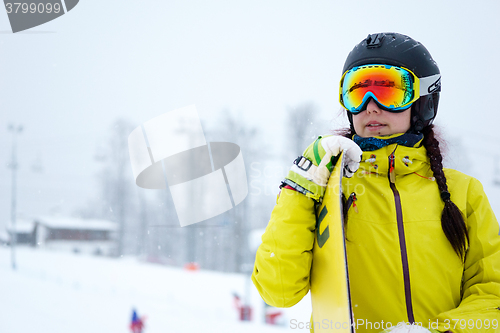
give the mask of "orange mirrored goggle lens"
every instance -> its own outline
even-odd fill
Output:
[[[364,110],[369,99],[372,98],[389,111],[398,111],[408,108],[413,102],[419,98],[418,88],[419,84],[418,78],[410,71],[404,68],[386,65],[364,65],[353,68],[345,73],[342,78],[340,84],[340,102],[345,109],[352,113],[358,113]]]

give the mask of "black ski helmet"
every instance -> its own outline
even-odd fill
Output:
[[[440,72],[437,65],[426,48],[419,42],[405,35],[397,33],[378,33],[369,35],[350,52],[344,64],[343,73],[357,66],[372,64],[384,64],[407,68],[413,72],[419,79],[424,78],[430,78],[426,82],[424,89],[427,89],[427,94],[422,96],[413,103],[411,119],[411,126],[410,131],[420,131],[425,127],[431,124],[436,116],[441,88]],[[351,126],[353,130],[352,118],[352,114],[348,111],[347,113]]]

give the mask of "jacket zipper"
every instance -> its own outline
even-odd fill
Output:
[[[355,192],[352,192],[347,201],[346,206],[346,211],[352,206],[355,212],[358,213],[358,209],[356,204],[357,198]]]
[[[408,319],[409,323],[414,323],[414,318],[411,295],[410,280],[407,251],[405,239],[402,210],[400,196],[398,191],[395,185],[395,175],[394,171],[395,161],[394,150],[389,157],[389,180],[391,189],[393,192],[395,200],[395,204],[397,219],[398,233],[401,256],[403,269],[403,273],[405,292],[405,297],[407,312]]]

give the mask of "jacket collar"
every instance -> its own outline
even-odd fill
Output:
[[[413,147],[423,139],[423,133],[398,133],[387,136],[361,137],[355,134],[352,139],[363,151],[373,151],[392,144],[397,144],[410,147]]]
[[[407,175],[415,172],[426,177],[432,177],[432,172],[430,169],[430,161],[427,156],[425,147],[422,144],[422,139],[413,146],[415,147],[409,147],[397,144],[391,144],[376,150],[363,152],[362,159],[358,172],[365,173],[373,173],[387,177],[389,173],[390,165],[389,161],[391,154],[394,154],[394,171],[397,176]]]

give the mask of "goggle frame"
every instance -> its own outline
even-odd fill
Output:
[[[339,86],[339,101],[342,106],[349,112],[353,114],[357,114],[365,110],[370,99],[373,99],[381,109],[391,112],[398,113],[402,112],[409,108],[413,103],[421,97],[420,90],[420,79],[409,69],[404,67],[382,64],[368,64],[354,67],[348,70],[342,75]],[[413,95],[412,99],[408,102],[400,106],[396,107],[387,106],[381,103],[373,92],[369,91],[364,95],[362,100],[359,106],[351,109],[347,108],[344,103],[343,98],[343,83],[346,75],[350,72],[359,70],[363,68],[372,68],[383,67],[389,69],[393,68],[401,69],[407,72],[411,75],[413,82]]]

